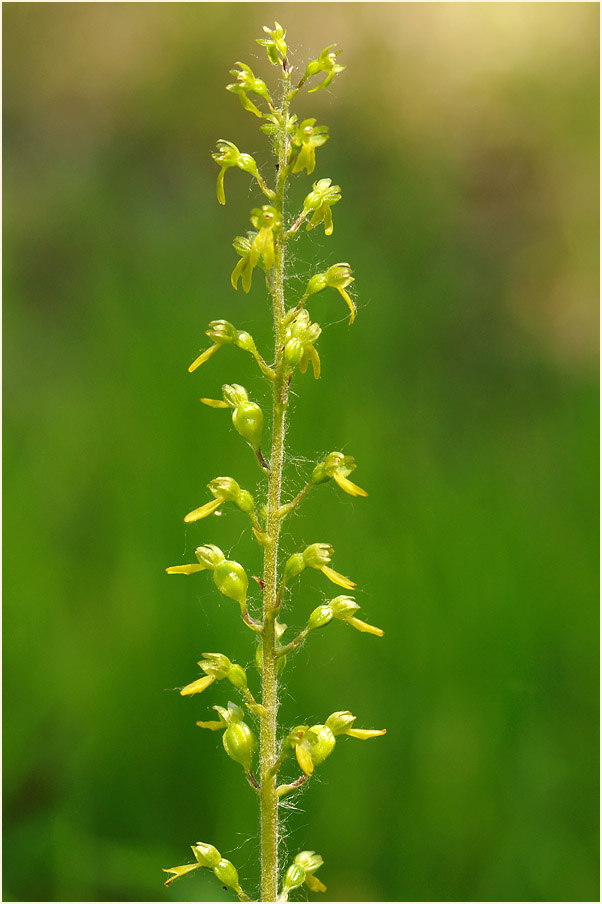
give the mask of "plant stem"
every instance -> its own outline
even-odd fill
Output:
[[[276,737],[278,698],[277,673],[277,658],[275,650],[275,619],[277,606],[278,564],[280,521],[279,512],[283,470],[286,411],[288,406],[288,383],[283,362],[284,327],[285,240],[282,232],[275,237],[275,256],[272,297],[275,341],[273,395],[273,423],[267,508],[266,531],[271,540],[264,552],[264,595],[262,663],[262,702],[266,712],[260,723],[260,754],[261,776],[260,813],[261,839],[261,901],[276,901],[278,894],[278,797],[276,789],[276,775],[270,771],[277,759]],[[290,77],[285,67],[283,79],[282,123],[277,136],[278,168],[277,190],[274,204],[283,223],[284,219],[284,192],[287,174],[288,152],[288,138],[286,128],[288,116]]]

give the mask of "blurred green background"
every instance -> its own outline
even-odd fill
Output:
[[[260,402],[268,398],[250,358],[226,349],[191,377],[186,366],[205,345],[208,320],[226,317],[270,349],[269,315],[259,277],[248,297],[228,285],[236,257],[230,243],[259,199],[244,173],[228,173],[226,209],[215,201],[214,141],[225,137],[257,157],[269,178],[268,146],[252,118],[224,88],[235,60],[247,61],[266,80],[275,76],[255,38],[276,18],[286,26],[297,67],[335,42],[348,68],[327,91],[299,97],[295,110],[331,127],[313,178],[330,176],[344,188],[330,240],[317,229],[294,244],[300,280],[291,280],[291,297],[315,269],[343,259],[354,267],[359,313],[353,329],[335,291],[315,297],[310,311],[321,323],[322,379],[296,378],[286,492],[298,491],[313,461],[335,447],[355,456],[370,499],[353,501],[331,485],[318,489],[286,528],[285,551],[319,540],[336,545],[335,567],[356,579],[363,616],[386,630],[382,641],[335,624],[316,634],[288,668],[281,709],[283,725],[319,721],[332,710],[350,708],[364,727],[388,727],[386,739],[341,743],[287,817],[283,857],[306,847],[322,853],[329,900],[438,901],[598,901],[597,503],[598,5],[585,3],[446,4],[4,3],[5,592],[4,597],[4,900],[230,900],[212,875],[201,870],[164,889],[161,868],[190,861],[189,844],[209,840],[237,864],[245,887],[256,893],[256,800],[218,739],[194,727],[229,692],[221,685],[201,698],[180,699],[177,689],[195,678],[201,651],[220,650],[245,664],[251,659],[248,634],[208,580],[167,578],[164,567],[189,561],[196,545],[214,541],[258,574],[261,560],[236,509],[186,528],[181,517],[209,497],[204,485],[217,474],[230,473],[253,492],[261,485],[255,463],[224,415],[198,405],[227,381],[243,382]],[[313,571],[299,587],[284,621],[296,627],[333,588]],[[303,173],[290,193],[293,210],[310,182]]]

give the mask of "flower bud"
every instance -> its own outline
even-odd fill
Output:
[[[201,866],[207,867],[213,869],[221,861],[221,853],[212,845],[200,842],[199,842],[192,846],[192,850],[195,857]]]
[[[229,560],[223,560],[214,570],[213,577],[215,585],[222,594],[244,606],[246,602],[246,596],[248,585],[248,579],[245,570],[239,563]]]
[[[213,872],[221,883],[236,890],[236,889],[240,889],[239,879],[237,871],[233,864],[229,860],[222,858],[217,865],[213,868]]]
[[[294,862],[288,869],[283,880],[282,891],[282,895],[283,897],[287,896],[289,892],[301,886],[305,880],[305,871],[302,866]]]
[[[220,564],[224,562],[225,557],[220,548],[212,544],[206,544],[206,545],[199,547],[195,550],[195,555],[199,563],[206,569],[213,570]]]
[[[330,715],[326,721],[326,725],[332,732],[334,736],[346,733],[348,729],[352,726],[356,718],[348,711],[339,711]]]
[[[242,350],[248,351],[255,355],[257,351],[253,337],[247,331],[238,331],[235,341],[237,347]]]
[[[288,584],[291,579],[301,574],[305,569],[306,565],[303,554],[297,553],[290,557],[286,563],[284,571],[283,580],[285,584]]]
[[[284,359],[287,366],[292,369],[300,363],[304,350],[304,344],[298,339],[289,339],[285,345],[284,350]]]
[[[308,620],[308,624],[307,625],[309,631],[326,625],[333,619],[333,612],[330,605],[322,605],[313,610]]]
[[[232,421],[237,432],[257,451],[260,444],[263,428],[263,413],[260,407],[256,404],[252,402],[243,402],[234,409],[232,416]]]
[[[233,686],[239,689],[247,688],[247,678],[245,670],[239,664],[232,664],[228,673],[226,676]]]
[[[252,496],[248,490],[241,489],[239,497],[237,501],[237,505],[244,513],[248,514],[252,514],[254,511],[254,500]]]
[[[253,752],[255,745],[255,739],[251,730],[247,724],[243,722],[237,722],[230,725],[223,734],[223,745],[226,752],[234,761],[242,765],[246,773],[251,770]]]
[[[309,482],[314,485],[317,485],[331,479],[331,475],[327,473],[324,462],[319,462],[314,468],[310,477]]]
[[[327,725],[315,725],[310,728],[305,737],[305,741],[310,745],[311,756],[314,764],[319,764],[330,755],[335,746],[336,741],[332,731]]]

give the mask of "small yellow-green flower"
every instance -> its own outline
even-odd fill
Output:
[[[333,231],[333,223],[331,207],[341,199],[341,187],[333,184],[329,177],[315,182],[312,190],[305,199],[302,213],[306,216],[313,212],[311,219],[306,225],[306,229],[310,230],[321,223],[324,223],[325,235],[331,235]]]
[[[361,632],[383,637],[384,632],[380,629],[354,617],[360,607],[352,597],[342,595],[314,609],[308,620],[308,630],[312,630],[326,625],[334,618],[345,622]]]
[[[351,589],[356,586],[355,582],[333,570],[328,565],[334,552],[334,548],[330,544],[322,543],[316,543],[306,548],[303,553],[303,558],[306,565],[313,568],[320,570],[334,583],[346,589]]]
[[[191,847],[197,862],[162,870],[173,875],[164,883],[167,887],[177,878],[193,870],[203,867],[212,869],[219,881],[224,885],[233,888],[241,900],[249,900],[241,888],[237,871],[231,862],[223,857],[213,845],[199,842]]]
[[[369,739],[386,734],[386,729],[381,730],[367,729],[356,729],[352,727],[356,717],[347,711],[340,711],[332,714],[327,719],[325,724],[318,724],[310,727],[304,726],[296,726],[285,740],[284,750],[293,747],[299,765],[305,775],[309,776],[313,773],[315,766],[321,764],[334,750],[337,735],[345,734],[358,739]]]
[[[212,543],[194,550],[199,564],[193,564],[178,566],[173,566],[166,569],[167,574],[184,574],[188,575],[205,570],[211,570],[213,574],[213,580],[218,590],[227,597],[239,603],[242,612],[246,613],[246,597],[248,586],[248,579],[244,568],[238,563],[232,560],[227,560],[221,550]]]
[[[254,511],[254,500],[249,492],[241,488],[237,482],[231,477],[215,477],[207,486],[215,499],[188,513],[183,520],[187,523],[194,522],[204,518],[214,512],[226,502],[231,502],[235,504],[246,514],[252,515]]]
[[[247,687],[246,672],[240,665],[233,663],[222,653],[203,653],[204,659],[198,663],[202,670],[206,673],[204,677],[200,678],[181,689],[180,694],[183,696],[201,693],[214,682],[226,678],[239,690]]]
[[[296,553],[288,559],[284,571],[283,582],[286,586],[291,579],[301,574],[307,566],[320,570],[334,583],[346,589],[351,589],[356,586],[354,582],[329,567],[329,563],[334,552],[333,548],[330,544],[322,543],[315,543],[306,548],[302,553]]]
[[[308,312],[302,309],[287,327],[285,336],[284,355],[286,364],[292,368],[299,364],[300,373],[305,373],[308,365],[311,360],[315,380],[320,377],[320,358],[314,345],[321,333],[321,327],[316,323],[311,323]]]
[[[238,95],[244,109],[253,113],[261,119],[263,115],[248,97],[248,92],[251,92],[267,100],[271,106],[271,98],[265,82],[255,77],[250,67],[243,63],[237,62],[238,69],[231,70],[231,74],[236,77],[236,83],[226,86],[226,90]]]
[[[224,177],[227,169],[233,167],[237,167],[257,177],[258,171],[256,163],[253,157],[247,154],[241,153],[237,147],[231,142],[221,139],[217,143],[217,152],[212,154],[212,158],[221,166],[218,176],[217,185],[217,195],[219,203],[223,205],[226,204],[224,186]]]
[[[286,31],[275,21],[275,28],[271,29],[263,25],[263,30],[269,37],[266,39],[255,39],[259,45],[265,46],[268,57],[270,61],[273,65],[282,64],[286,58],[287,52],[287,45],[285,41]]]
[[[333,478],[339,486],[349,495],[367,497],[367,492],[348,479],[348,475],[356,469],[355,461],[352,456],[345,456],[339,452],[333,452],[328,455],[324,461],[317,464],[310,478],[310,483],[315,484],[319,484]]]
[[[326,892],[326,887],[314,874],[323,864],[323,860],[321,856],[312,851],[303,851],[297,855],[287,870],[283,882],[280,900],[287,901],[289,892],[296,888],[300,887],[304,882],[312,892]]]
[[[345,289],[355,280],[351,275],[352,271],[348,263],[338,263],[331,266],[327,271],[313,276],[308,283],[305,295],[308,297],[319,292],[328,287],[332,287],[337,290],[349,308],[350,314],[349,324],[354,323],[356,312],[355,304]]]
[[[331,49],[337,45],[330,45],[323,50],[317,59],[310,62],[307,67],[304,78],[310,77],[320,72],[327,72],[326,79],[321,83],[309,91],[309,93],[328,87],[337,73],[343,71],[346,67],[336,63],[336,57],[342,52]]]
[[[230,322],[223,320],[210,321],[206,334],[209,338],[213,340],[213,344],[196,358],[188,368],[191,373],[208,360],[220,348],[225,345],[232,345],[253,355],[263,373],[271,378],[275,375],[273,370],[267,366],[257,349],[253,338],[247,331],[239,330]]]
[[[302,121],[297,127],[292,137],[292,142],[293,146],[300,148],[293,167],[292,172],[297,173],[305,169],[309,175],[315,170],[315,149],[325,144],[328,139],[328,127],[324,126],[315,126],[316,118],[310,118]]]
[[[214,731],[224,729],[223,742],[224,749],[230,758],[242,765],[247,774],[251,771],[253,753],[256,746],[256,740],[252,731],[244,721],[244,714],[242,709],[236,704],[229,702],[227,708],[216,705],[212,708],[218,713],[219,721],[197,721],[197,726]]]
[[[199,400],[204,404],[213,408],[231,408],[233,425],[239,434],[252,446],[260,457],[260,444],[264,420],[262,410],[256,403],[249,401],[246,389],[238,384],[224,384],[222,388],[223,400],[217,400],[205,398]]]
[[[275,208],[269,205],[263,205],[262,208],[253,208],[250,220],[256,231],[249,231],[247,237],[237,236],[234,241],[234,248],[241,257],[231,275],[231,283],[236,290],[241,276],[243,289],[247,294],[251,287],[253,270],[257,265],[262,266],[266,270],[270,270],[274,264],[274,234],[280,231],[282,224],[281,218]]]

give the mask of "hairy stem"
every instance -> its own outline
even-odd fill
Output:
[[[267,508],[266,531],[271,540],[264,551],[264,592],[262,670],[262,702],[267,714],[261,719],[260,736],[261,789],[260,799],[261,849],[261,901],[276,901],[278,894],[278,799],[276,787],[276,776],[272,769],[277,759],[276,741],[278,698],[275,623],[277,600],[280,519],[279,514],[282,481],[288,388],[283,359],[284,329],[285,240],[281,232],[275,238],[275,256],[272,298],[275,341],[273,395],[273,424]],[[284,222],[284,195],[287,172],[288,152],[288,138],[285,127],[288,116],[290,76],[285,68],[281,126],[276,141],[278,157],[278,181],[274,205]]]

